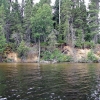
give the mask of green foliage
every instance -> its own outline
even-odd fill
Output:
[[[32,37],[32,32],[31,29],[32,31],[31,17],[34,16],[37,10],[37,6],[35,5],[33,8],[33,0],[25,0],[25,5],[23,13],[24,11],[24,19],[23,19],[24,21],[23,25],[24,29],[24,32],[26,36],[25,38],[26,42],[31,42],[32,41],[30,37]],[[32,38],[32,39],[33,39],[34,38]]]
[[[12,51],[16,52],[17,50],[15,42],[11,43],[13,42],[9,42],[7,45],[7,47],[11,48]]]
[[[94,48],[95,47],[95,43],[93,41],[89,42],[88,41],[84,43],[84,47],[89,48]]]
[[[90,0],[91,2],[89,5],[89,9],[88,14],[89,18],[88,21],[90,32],[91,39],[96,43],[97,43],[97,41],[95,37],[97,33],[98,35],[99,32],[99,22],[98,24],[99,20],[98,18],[99,10],[99,6],[98,8],[99,4],[99,1],[97,4],[97,0]]]
[[[51,1],[52,0],[40,0],[40,4],[42,7],[43,3],[44,5],[45,3],[50,5]]]
[[[49,61],[57,60],[59,62],[70,62],[71,61],[71,57],[66,55],[62,54],[60,50],[56,49],[54,51],[50,52],[51,51],[46,51],[42,53],[43,59],[45,60],[49,60],[47,61],[51,60]]]
[[[3,34],[0,33],[0,54],[3,53],[3,52],[6,47],[6,40]]]
[[[43,59],[49,61],[47,60],[51,60],[51,52],[49,51],[45,51],[41,53],[41,55]]]
[[[84,44],[82,41],[77,40],[75,44],[75,47],[82,48]]]
[[[2,54],[6,46],[6,39],[4,35],[4,26],[3,28],[4,22],[4,15],[5,17],[4,12],[4,6],[2,6],[4,5],[0,6],[0,54]]]
[[[27,46],[26,46],[24,41],[21,41],[21,42],[18,48],[17,47],[18,56],[21,57],[26,57],[27,55],[28,50],[29,50]]]
[[[40,45],[43,46],[47,46],[49,44],[46,42],[41,42]]]
[[[100,38],[98,41],[99,45],[100,43]]]
[[[47,38],[48,40],[49,45],[54,47],[57,42],[57,37],[55,32],[53,30],[48,36]]]
[[[52,12],[50,5],[46,4],[44,4],[44,5],[39,7],[36,14],[34,14],[36,15],[31,18],[32,29],[33,33],[35,33],[33,36],[38,38],[42,36],[45,38],[43,39],[45,39],[47,35],[51,32],[53,25],[52,16],[51,12]]]
[[[33,6],[32,8],[33,5],[32,0],[25,0],[25,11],[24,9],[25,13],[24,11],[25,17],[24,16],[25,20],[26,21],[30,21],[30,19],[32,16],[32,12]],[[28,23],[27,22],[27,24],[28,24]]]
[[[56,0],[55,3],[54,9],[55,11],[53,15],[55,23],[54,27],[57,31],[59,28],[59,24],[58,26],[59,22],[59,0]]]
[[[20,10],[21,10],[19,4],[17,2],[13,2],[12,5],[13,9],[11,13],[11,17],[10,15],[11,19],[11,30],[16,33],[22,33],[22,25],[21,20],[22,18]]]
[[[52,7],[50,4],[51,0],[40,0],[40,2],[36,4],[33,3],[34,0],[21,0],[22,2],[20,5],[17,0],[0,0],[0,53],[4,53],[3,52],[6,46],[6,43],[11,45],[13,51],[18,51],[20,57],[22,56],[26,56],[27,50],[27,48],[24,42],[30,43],[29,42],[33,43],[38,44],[39,39],[41,43],[41,46],[45,46],[49,45],[50,47],[50,52],[48,51],[44,52],[43,54],[44,59],[51,60],[51,59],[55,59],[58,61],[69,61],[67,60],[71,58],[70,57],[66,57],[66,55],[62,54],[59,50],[55,50],[56,46],[62,43],[66,43],[70,46],[81,48],[85,47],[88,48],[93,48],[95,47],[94,43],[100,43],[100,37],[98,37],[99,29],[99,20],[98,16],[99,10],[99,0],[90,0],[89,7],[87,11],[86,6],[84,0],[61,0],[56,0],[53,8],[54,13],[52,13]],[[60,24],[59,21],[59,16],[60,18]],[[60,5],[59,7],[59,2],[60,1]],[[59,10],[60,8],[60,12],[59,14]],[[51,31],[54,30],[54,32]]]
[[[75,47],[82,48],[89,48],[90,49],[95,47],[95,43],[93,41],[87,42],[89,41],[83,42],[81,40],[77,40],[75,46]]]
[[[84,1],[78,2],[80,1],[77,1],[76,8],[74,8],[72,9],[73,21],[73,25],[75,30],[76,44],[75,45],[80,48],[82,48],[84,44],[85,40],[85,36],[87,31],[87,14],[86,7]]]
[[[58,44],[64,44],[65,42],[65,40],[60,40],[59,39]]]
[[[98,62],[98,60],[96,56],[94,55],[93,51],[90,51],[87,56],[88,60],[94,62]]]

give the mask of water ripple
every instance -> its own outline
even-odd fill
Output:
[[[100,68],[98,64],[69,64],[63,63],[65,64],[58,64],[46,65],[42,65],[39,67],[35,64],[1,64],[0,67],[0,100],[100,100],[100,76],[99,71],[100,73]]]

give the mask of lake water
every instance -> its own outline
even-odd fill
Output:
[[[77,64],[73,63],[69,64],[70,63],[52,64],[47,64],[49,65],[42,64],[39,68],[37,64],[27,63],[23,64],[19,64],[13,63],[15,64],[0,64],[0,100],[100,100],[100,64]]]

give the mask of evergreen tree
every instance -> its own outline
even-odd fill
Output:
[[[2,27],[0,25],[0,55],[3,54],[4,48],[5,50],[6,43],[6,39],[3,33],[2,32]]]
[[[29,49],[28,48],[25,44],[26,43],[22,40],[18,48],[17,47],[18,56],[23,58],[27,56],[27,53]]]
[[[11,1],[10,0],[6,0],[5,4],[6,3],[5,7],[4,5],[5,11],[5,25],[4,27],[6,40],[9,44],[11,33],[11,27],[10,29],[11,21],[11,12],[10,14],[11,10]]]
[[[5,18],[4,10],[4,6],[2,4],[0,7],[0,63],[2,59],[2,55],[6,45],[6,40],[4,34],[4,16]]]
[[[9,42],[10,34],[10,21],[9,23],[10,16],[9,18],[10,14],[10,1],[8,0],[1,0],[0,3],[0,4],[4,6],[4,16],[5,14],[4,19],[4,24],[3,29],[4,27],[4,32],[7,42]]]
[[[17,2],[12,2],[12,10],[10,16],[11,18],[10,23],[11,25],[10,26],[12,35],[12,39],[16,40],[15,41],[16,46],[18,46],[21,41],[23,37],[23,27],[22,20],[21,9],[20,5],[19,5],[17,0],[15,1]]]
[[[53,19],[54,21],[54,29],[58,30],[59,28],[59,0],[56,0],[55,2],[54,9],[53,7],[54,11]]]
[[[27,42],[31,42],[32,29],[31,28],[31,18],[33,15],[33,10],[32,12],[33,8],[33,0],[25,0],[25,4],[24,15],[24,22],[25,36],[26,36],[25,39]]]
[[[97,42],[97,36],[99,33],[99,23],[98,18],[99,10],[97,2],[98,0],[91,0],[91,2],[89,6],[88,19],[88,23],[90,31],[90,36],[92,41],[93,40],[96,44]],[[98,3],[99,3],[100,2],[98,2]]]
[[[78,1],[72,10],[73,22],[73,26],[75,34],[74,37],[76,42],[75,43],[76,46],[81,47],[82,47],[85,41],[85,35],[87,30],[86,26],[87,28],[87,14],[86,7],[84,3],[84,0],[82,1],[78,2],[80,1]]]
[[[61,40],[64,40],[65,42],[65,43],[69,44],[70,36],[70,24],[71,10],[71,1],[69,0],[62,0],[61,7],[61,15],[60,13],[61,17],[61,21],[60,30],[60,34],[59,34],[61,38]]]

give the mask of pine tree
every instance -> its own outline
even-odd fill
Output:
[[[73,26],[75,34],[75,36],[74,37],[76,42],[75,43],[76,46],[81,47],[82,47],[85,41],[85,35],[86,31],[87,27],[86,29],[87,25],[87,14],[86,7],[84,1],[85,0],[76,2],[76,4],[74,4],[74,8],[72,10],[73,22]]]
[[[98,20],[99,8],[98,7],[99,1],[97,0],[91,0],[91,2],[89,6],[88,19],[88,23],[90,31],[90,36],[92,41],[94,41],[94,43],[97,43],[97,36],[99,33],[99,24]],[[97,2],[98,1],[98,4]]]
[[[6,44],[6,39],[3,33],[2,32],[2,27],[0,25],[0,56],[2,54],[5,48]]]
[[[61,21],[60,30],[60,35],[59,33],[60,37],[63,37],[61,39],[65,41],[65,43],[69,44],[70,38],[70,23],[71,9],[71,1],[69,0],[62,0],[61,7],[61,15],[60,13],[61,17]]]
[[[4,27],[6,40],[8,44],[10,40],[11,33],[10,24],[11,26],[10,20],[11,22],[11,16],[10,18],[11,14],[10,12],[11,10],[11,1],[9,0],[5,0],[5,6],[4,4],[5,12],[5,26]]]
[[[2,55],[6,45],[6,40],[4,34],[4,26],[3,28],[4,24],[4,16],[5,18],[4,11],[4,6],[2,4],[0,7],[0,63],[2,59]]]
[[[17,47],[21,41],[23,37],[23,27],[22,20],[21,9],[20,5],[19,5],[17,0],[15,1],[17,2],[12,2],[12,10],[10,16],[11,20],[10,18],[10,22],[11,26],[10,24],[11,32],[12,36],[11,36],[13,40],[14,38],[16,46]]]
[[[24,30],[25,28],[24,32],[25,30],[25,35],[26,37],[25,38],[27,42],[31,42],[32,29],[31,26],[31,18],[33,15],[33,0],[25,0],[25,4],[24,15]]]
[[[54,10],[53,19],[55,23],[54,24],[54,29],[59,30],[59,0],[56,0],[55,3],[54,7],[53,8]]]

